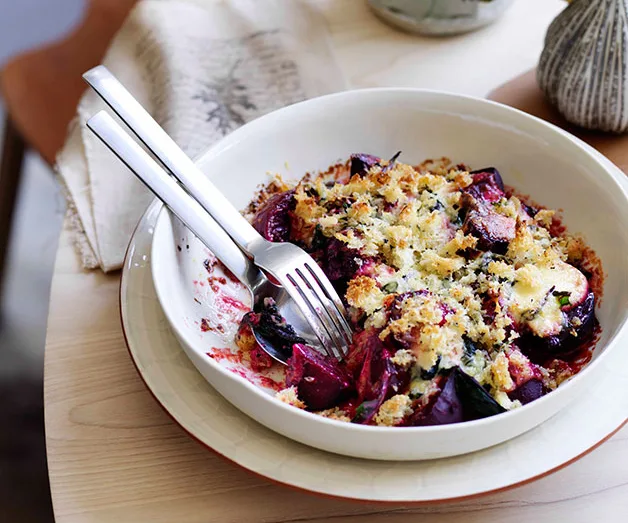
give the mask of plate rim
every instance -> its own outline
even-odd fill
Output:
[[[404,505],[421,506],[467,501],[515,489],[543,478],[563,469],[583,458],[608,440],[628,424],[628,417],[602,438],[572,458],[556,466],[528,478],[495,488],[465,495],[431,499],[418,500],[414,499],[400,500],[367,499],[335,494],[313,490],[277,479],[251,469],[220,452],[204,441],[175,417],[151,388],[136,359],[129,340],[126,323],[128,319],[123,297],[124,290],[128,287],[127,282],[130,277],[129,261],[136,244],[136,238],[151,212],[155,212],[157,217],[163,205],[156,198],[146,209],[135,228],[125,254],[119,287],[118,298],[122,333],[127,351],[141,381],[163,411],[194,440],[223,459],[245,470],[254,475],[279,485],[285,486],[293,489],[326,498],[347,500],[357,503],[365,503],[392,506]],[[247,415],[238,410],[241,416]],[[148,265],[144,270],[151,270]],[[334,454],[319,450],[328,454]],[[440,461],[435,458],[434,462]]]

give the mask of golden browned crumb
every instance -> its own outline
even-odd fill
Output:
[[[347,414],[346,412],[342,410],[338,407],[316,412],[316,414],[320,415],[327,418],[345,422],[351,422],[351,418]]]
[[[380,426],[394,426],[398,424],[406,417],[412,413],[411,405],[412,401],[408,395],[402,394],[398,394],[385,401],[380,407],[374,419],[375,423]]]
[[[242,324],[238,330],[235,339],[236,344],[244,353],[248,353],[256,347],[257,343],[253,334],[251,328],[248,324]]]
[[[402,368],[406,369],[410,367],[414,363],[416,359],[412,353],[412,352],[406,349],[401,349],[397,351],[391,359],[392,363]]]
[[[292,386],[293,387],[286,388],[276,393],[275,397],[281,401],[288,404],[301,409],[305,409],[305,403],[298,398],[297,391],[296,387]]]
[[[523,381],[527,381],[530,379],[534,378],[534,373],[529,359],[517,349],[513,349],[508,353],[509,367],[513,368]]]
[[[540,209],[534,217],[534,221],[540,225],[547,228],[551,226],[553,218],[556,214],[555,211],[547,209]]]
[[[368,313],[372,313],[383,305],[384,294],[380,289],[375,279],[365,276],[359,276],[351,280],[346,293],[346,298],[349,305],[360,308]]]
[[[501,391],[511,391],[514,387],[514,383],[511,377],[508,366],[509,362],[508,359],[504,353],[498,353],[494,360],[490,366],[490,378],[494,388]]]

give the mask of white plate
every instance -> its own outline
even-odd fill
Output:
[[[264,427],[238,410],[213,389],[196,369],[177,342],[161,309],[152,283],[150,252],[154,224],[160,209],[160,204],[153,204],[141,220],[130,244],[122,275],[120,300],[123,328],[130,353],[140,375],[159,403],[187,432],[208,447],[244,468],[278,482],[317,493],[361,500],[397,502],[429,502],[454,499],[488,493],[530,481],[552,472],[582,456],[614,433],[625,423],[628,410],[628,350],[617,350],[605,362],[605,380],[588,394],[575,400],[569,407],[528,433],[489,449],[453,458],[416,462],[392,462],[357,459],[324,452],[295,442]]]

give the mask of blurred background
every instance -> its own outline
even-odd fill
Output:
[[[0,315],[0,521],[10,523],[44,522],[53,521],[46,465],[43,425],[42,391],[43,355],[50,285],[56,247],[65,208],[65,203],[51,169],[35,152],[26,151],[8,245],[5,252],[6,260],[1,296]],[[82,20],[86,0],[1,0],[0,5],[0,71],[16,56],[64,37]],[[0,137],[4,138],[6,127],[6,109],[4,100],[0,97]],[[0,191],[5,190],[5,185],[0,183]]]

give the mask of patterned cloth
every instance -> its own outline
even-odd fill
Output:
[[[302,2],[295,0],[142,0],[132,12],[110,46],[103,62],[190,156],[195,157],[213,143],[239,126],[274,109],[308,98],[344,89],[345,81],[333,57],[322,17]],[[86,120],[105,107],[95,93],[89,90],[82,97],[65,145],[57,158],[57,171],[67,194],[70,222],[84,267],[110,271],[121,267],[128,242],[141,215],[152,199],[152,195],[100,142],[85,126]]]

